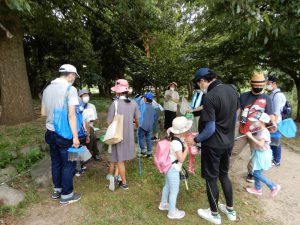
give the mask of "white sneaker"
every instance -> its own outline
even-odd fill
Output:
[[[176,209],[176,211],[171,213],[168,213],[167,217],[170,219],[181,219],[185,217],[185,212],[181,210]]]
[[[114,191],[115,191],[115,180],[113,176],[111,176],[109,180],[109,190]]]
[[[109,174],[105,177],[107,178],[105,179],[109,181],[110,179],[110,177],[115,177],[113,175]]]
[[[226,205],[224,204],[219,204],[219,206],[218,206],[220,211],[224,213],[227,217],[228,219],[232,221],[236,221],[236,211],[232,210],[234,211],[229,212],[227,209]]]
[[[215,224],[221,224],[221,218],[219,214],[217,216],[213,216],[211,212],[210,208],[206,209],[198,209],[198,211],[197,211],[199,216],[204,219]]]
[[[160,209],[158,210],[165,211],[169,210],[169,203],[163,203],[161,202],[158,208]]]

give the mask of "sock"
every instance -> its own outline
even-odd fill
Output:
[[[230,207],[226,206],[226,208],[228,212],[232,212],[233,211],[233,207]]]
[[[218,216],[218,212],[211,212],[212,216]]]

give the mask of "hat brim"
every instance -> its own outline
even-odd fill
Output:
[[[129,88],[128,87],[120,86],[115,86],[111,88],[112,91],[118,93],[128,92],[129,90]]]
[[[178,84],[175,82],[171,82],[169,85],[170,87],[173,83],[177,88]]]
[[[184,133],[189,130],[191,129],[193,122],[194,121],[189,120],[188,119],[187,124],[183,129],[179,130],[175,129],[172,127],[169,128],[170,132],[172,132],[174,134],[180,134]]]

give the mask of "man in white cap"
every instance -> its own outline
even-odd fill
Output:
[[[68,148],[72,147],[78,148],[80,144],[78,139],[77,122],[75,108],[75,106],[79,104],[77,92],[76,88],[72,86],[75,80],[79,76],[75,67],[69,64],[64,64],[59,69],[60,76],[51,82],[51,84],[47,86],[43,93],[41,112],[42,116],[46,116],[46,126],[47,130],[45,136],[46,143],[50,146],[52,177],[54,187],[54,191],[52,195],[52,200],[60,200],[60,205],[66,205],[80,200],[81,195],[73,192],[73,178],[75,171],[76,163],[68,160]],[[73,138],[71,139],[66,139],[59,135],[55,132],[53,119],[54,109],[63,108],[65,102],[65,98],[67,98],[68,106],[68,118]]]

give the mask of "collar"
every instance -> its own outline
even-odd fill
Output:
[[[208,87],[207,92],[208,92],[213,89],[213,88],[222,84],[223,84],[220,80],[216,80],[212,82]]]
[[[271,92],[274,94],[281,91],[280,90],[279,88],[276,89]]]
[[[124,96],[120,96],[118,99],[123,100],[125,100],[128,99]]]
[[[50,82],[53,83],[65,83],[69,84],[67,80],[63,78],[57,78],[52,81]]]

